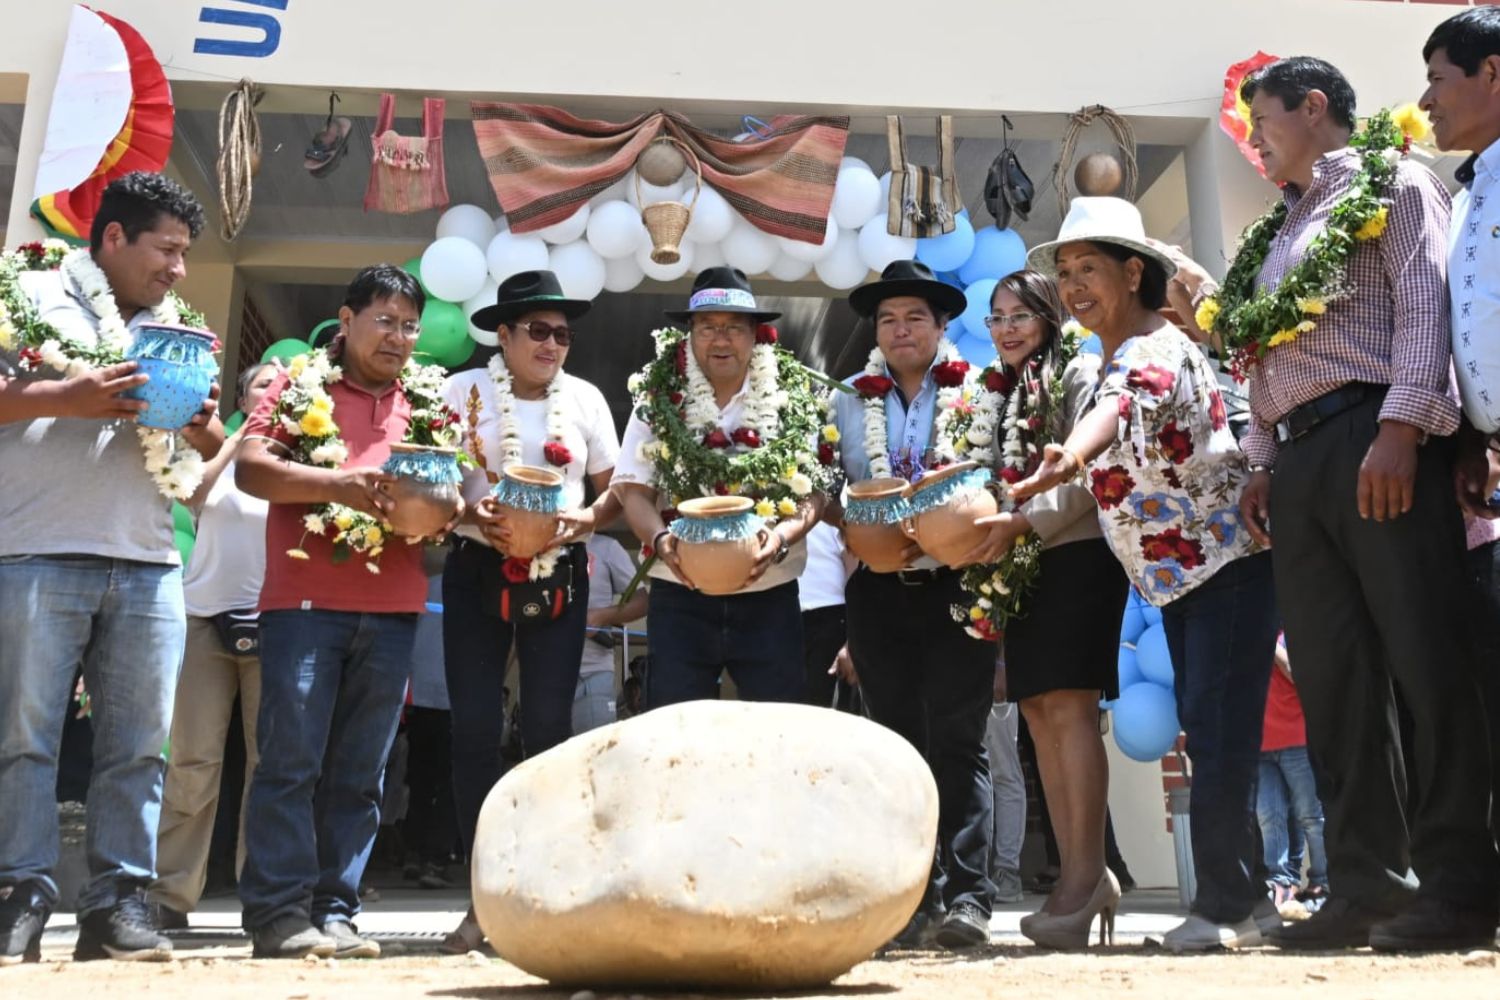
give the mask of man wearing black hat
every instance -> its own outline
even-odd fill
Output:
[[[801,615],[796,582],[807,559],[803,538],[820,516],[825,502],[820,488],[833,471],[819,463],[819,442],[811,437],[822,424],[822,406],[805,371],[776,344],[776,331],[766,324],[780,315],[759,309],[744,273],[728,267],[714,267],[697,276],[687,310],[666,314],[689,329],[656,331],[658,357],[630,382],[637,403],[625,433],[612,482],[635,534],[656,554],[648,617],[652,657],[646,683],[647,708],[719,696],[719,676],[727,669],[744,700],[801,702],[804,689]],[[667,527],[677,503],[713,494],[750,495],[765,523],[749,581],[736,593],[715,597],[696,590],[678,558],[679,541]],[[746,474],[763,448],[796,457],[763,481]]]
[[[846,585],[848,647],[871,718],[906,737],[929,760],[939,792],[938,848],[926,899],[895,943],[911,947],[932,940],[952,949],[988,942],[993,886],[988,875],[992,841],[992,789],[984,737],[991,704],[996,660],[996,644],[974,639],[952,618],[950,607],[966,603],[960,575],[911,546],[909,568],[882,574],[861,563]],[[855,289],[848,300],[858,314],[875,322],[876,345],[862,374],[847,380],[860,395],[838,394],[834,417],[841,443],[843,469],[849,481],[894,476],[914,481],[931,462],[938,387],[933,368],[958,357],[944,333],[947,320],[965,308],[964,293],[936,279],[925,265],[907,259],[889,264],[880,280]]]

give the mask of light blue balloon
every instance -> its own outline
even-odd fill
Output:
[[[1141,673],[1147,681],[1170,688],[1174,681],[1173,665],[1163,627],[1159,624],[1146,628],[1136,641],[1136,660]]]
[[[964,360],[977,367],[985,367],[994,361],[997,353],[990,338],[986,336],[978,336],[971,332],[966,332],[963,336],[954,342],[956,348]]]
[[[1102,354],[1102,343],[1096,334],[1089,334],[1091,335],[1083,340],[1078,349],[1080,353],[1098,355]]]
[[[1000,230],[989,225],[976,232],[973,250],[969,258],[959,270],[959,275],[966,285],[987,278],[999,278],[1023,269],[1026,263],[1027,250],[1021,236],[1011,229]]]
[[[1145,621],[1148,628],[1152,626],[1159,626],[1162,621],[1162,614],[1159,608],[1142,599],[1141,604],[1142,613]]]
[[[1122,642],[1134,644],[1147,627],[1140,606],[1127,603],[1122,620],[1120,637]]]
[[[952,343],[957,344],[969,331],[962,321],[961,316],[956,316],[949,319],[946,324],[943,335]]]
[[[1157,761],[1171,750],[1180,731],[1174,696],[1171,691],[1153,683],[1138,683],[1123,690],[1114,705],[1112,726],[1117,747],[1129,758],[1143,762]]]
[[[970,330],[985,330],[984,319],[990,312],[990,301],[998,281],[994,278],[986,278],[969,284],[965,289],[967,306],[962,315],[964,326]]]
[[[1122,692],[1128,688],[1145,680],[1138,666],[1136,650],[1130,646],[1120,645],[1117,663],[1118,683],[1117,689]]]
[[[967,218],[958,216],[954,230],[941,236],[917,239],[916,258],[936,271],[952,271],[958,269],[969,259],[974,247],[975,233]]]

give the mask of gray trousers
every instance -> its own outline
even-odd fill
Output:
[[[1026,829],[1026,790],[1017,747],[1019,708],[1014,703],[998,702],[993,705],[988,719],[985,736],[985,744],[990,760],[994,807],[994,836],[992,858],[992,878],[1004,871],[1019,871],[1020,857]]]

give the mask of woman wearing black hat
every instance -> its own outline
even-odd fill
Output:
[[[477,818],[486,794],[500,777],[504,672],[513,645],[519,650],[522,744],[527,757],[544,751],[571,737],[571,711],[584,647],[588,600],[587,558],[582,538],[612,520],[620,508],[607,487],[620,449],[608,405],[597,387],[562,371],[576,333],[569,323],[588,312],[591,303],[566,298],[551,271],[518,273],[499,285],[496,304],[473,315],[475,326],[497,330],[501,349],[486,368],[457,373],[448,380],[446,402],[465,420],[465,449],[479,466],[466,472],[463,489],[469,512],[456,534],[443,579],[445,668],[452,710],[454,793],[466,850],[472,855]],[[553,549],[527,562],[506,557],[511,528],[489,491],[507,467],[519,464],[555,469],[564,477],[564,530]],[[508,620],[501,617],[501,593],[526,586],[554,556],[553,580],[571,576],[571,597],[558,614]],[[459,953],[478,947],[483,938],[471,911],[444,946]],[[584,507],[586,479],[598,498]]]

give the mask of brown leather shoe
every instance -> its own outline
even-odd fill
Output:
[[[1371,927],[1393,916],[1389,911],[1375,908],[1335,895],[1306,920],[1285,924],[1268,932],[1264,937],[1273,945],[1285,950],[1313,951],[1344,950],[1369,946]]]
[[[1397,916],[1379,922],[1372,927],[1369,934],[1370,947],[1380,951],[1461,951],[1495,946],[1497,917],[1494,910],[1476,910],[1445,900],[1419,896],[1413,905]]]

